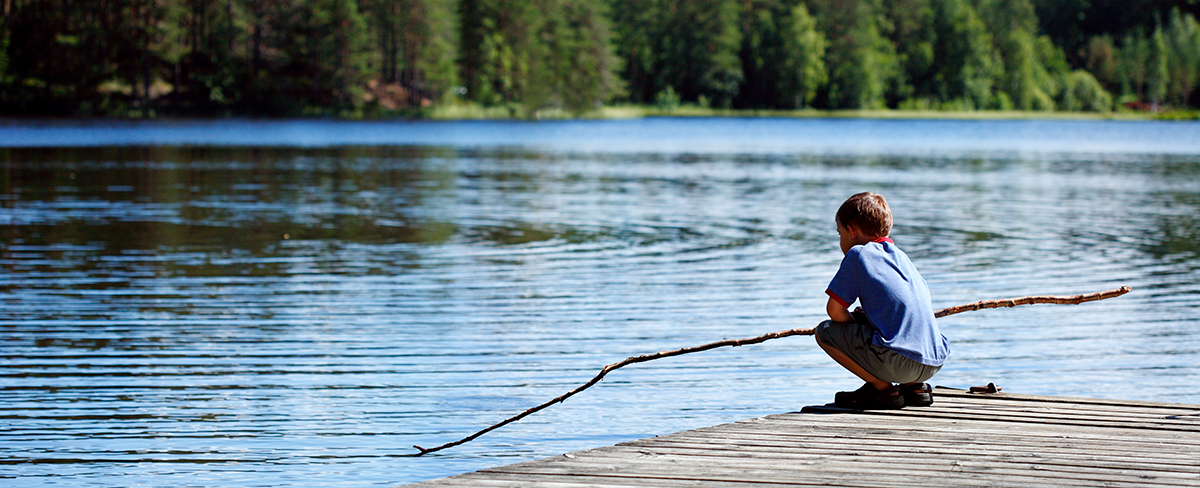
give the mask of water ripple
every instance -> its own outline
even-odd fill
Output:
[[[868,188],[887,194],[896,214],[895,240],[923,270],[939,307],[985,299],[1034,294],[1072,294],[1131,285],[1135,292],[1119,299],[1073,307],[1026,307],[943,318],[953,357],[934,382],[959,388],[994,381],[1016,392],[1200,403],[1193,385],[1200,376],[1200,225],[1200,150],[1081,150],[1078,140],[1010,151],[954,139],[960,128],[934,134],[951,139],[942,152],[928,138],[893,150],[792,150],[816,143],[809,135],[792,144],[768,137],[760,150],[665,149],[635,141],[610,151],[550,144],[316,148],[122,147],[0,150],[0,273],[0,475],[23,485],[389,486],[548,455],[799,408],[856,385],[807,339],[784,340],[640,364],[615,373],[586,394],[461,447],[426,458],[404,458],[412,446],[452,441],[582,384],[606,364],[634,355],[814,324],[824,316],[824,288],[840,260],[831,216],[845,196]],[[1098,135],[1136,139],[1161,127],[1097,124]],[[888,123],[859,129],[909,131]],[[1024,143],[1038,139],[1016,124]],[[1109,147],[1141,147],[1122,138]],[[1058,133],[1083,130],[1069,122]]]

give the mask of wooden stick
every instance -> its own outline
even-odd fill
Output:
[[[600,381],[610,372],[627,365],[663,358],[728,346],[733,347],[760,343],[767,340],[799,335],[813,335],[816,331],[812,328],[807,329],[800,328],[774,332],[751,338],[724,340],[697,346],[626,358],[625,360],[605,366],[596,376],[586,383],[565,394],[521,413],[460,440],[432,448],[426,449],[419,446],[413,446],[421,452],[409,456],[419,456],[465,443],[493,430],[523,418],[546,408],[556,403],[560,403],[572,396],[592,386]]]
[[[721,347],[734,347],[755,344],[775,339],[799,335],[815,335],[815,328],[798,328],[773,332],[750,338],[722,340],[702,345],[631,357],[606,366],[588,382],[562,395],[459,440],[428,449],[417,446],[412,446],[420,452],[402,456],[415,457],[438,451],[466,443],[487,433],[561,402],[601,381],[608,373],[628,365],[663,358],[704,351]],[[1118,296],[1129,292],[1131,288],[1126,285],[1118,289],[1089,294],[1068,296],[1034,296],[997,300],[991,300],[945,308],[935,312],[936,318],[958,313],[988,308],[1011,307],[1018,305],[1040,303],[1067,304],[1076,304]]]
[[[1123,286],[1117,289],[1094,293],[1068,296],[1030,296],[1015,298],[983,301],[945,308],[935,312],[935,317],[939,318],[963,312],[990,308],[1011,307],[1019,305],[1043,303],[1054,304],[1077,304],[1119,296],[1131,292],[1131,287]]]

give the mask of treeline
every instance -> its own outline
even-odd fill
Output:
[[[627,103],[673,107],[683,104],[749,109],[787,109],[1084,110],[1185,108],[1200,102],[1195,93],[1200,76],[1200,5],[1193,0],[211,0],[0,0],[0,113],[12,115],[419,115],[432,107],[460,104],[507,108],[515,115],[548,108],[580,113],[605,104]]]

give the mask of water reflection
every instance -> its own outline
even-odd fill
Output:
[[[823,403],[854,382],[805,339],[657,361],[622,370],[583,396],[428,460],[393,457],[460,437],[589,380],[601,366],[633,355],[816,323],[822,317],[824,287],[840,259],[831,217],[844,196],[867,188],[887,194],[898,216],[894,236],[922,268],[939,306],[1032,293],[1076,293],[1132,285],[1133,295],[1079,307],[1038,307],[964,314],[944,321],[955,354],[935,382],[960,387],[996,381],[1007,391],[1200,403],[1192,385],[1200,375],[1199,293],[1196,216],[1200,193],[1200,152],[1139,153],[948,151],[816,152],[653,150],[642,139],[608,150],[547,149],[536,144],[304,147],[119,147],[0,149],[0,357],[0,475],[32,487],[59,484],[247,486],[389,485]]]

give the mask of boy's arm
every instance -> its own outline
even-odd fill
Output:
[[[848,309],[840,303],[837,299],[832,296],[830,296],[827,303],[827,313],[831,320],[835,322],[855,322],[854,318]]]

